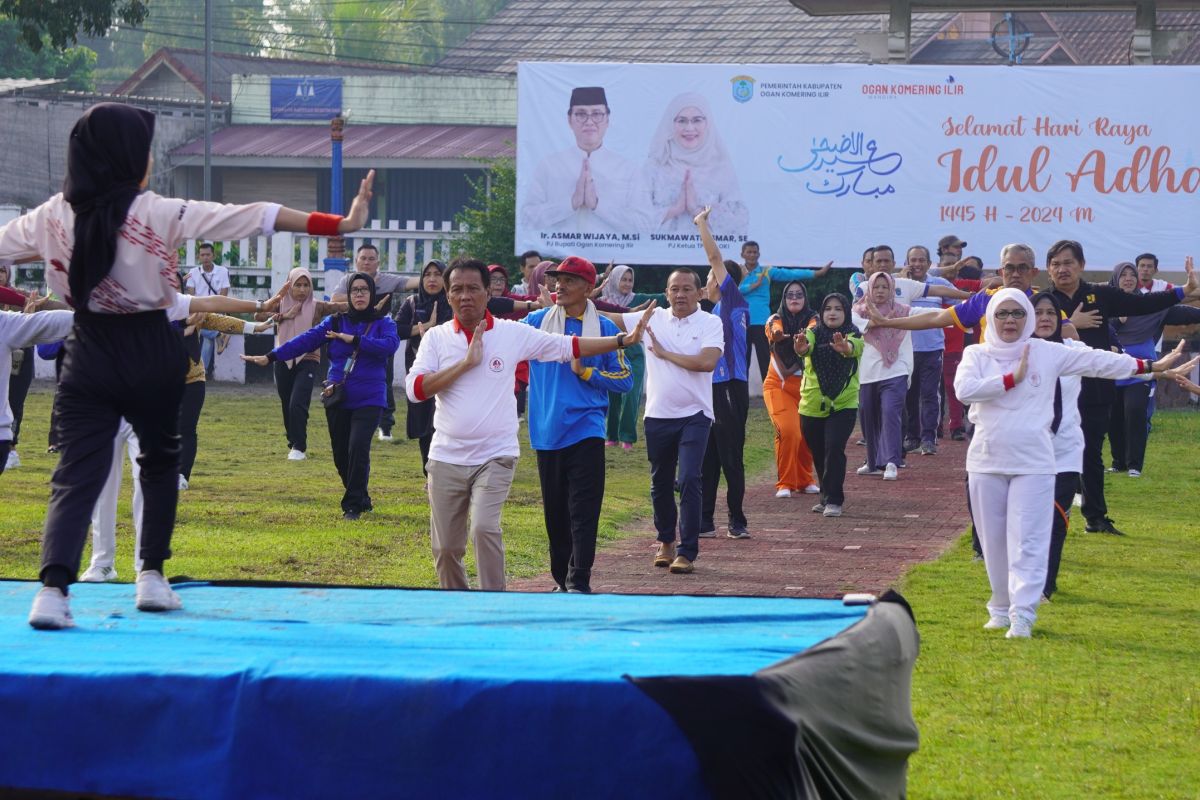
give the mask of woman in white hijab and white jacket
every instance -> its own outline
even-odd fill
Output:
[[[716,129],[707,98],[695,93],[684,93],[675,97],[667,106],[650,145],[643,177],[652,226],[658,231],[694,233],[693,217],[708,205],[712,208],[709,224],[713,233],[719,235],[745,235],[749,229],[748,211],[742,200],[738,181],[729,153]]]
[[[993,295],[986,310],[988,341],[966,348],[953,385],[962,402],[971,404],[970,419],[977,426],[966,457],[970,497],[991,588],[986,629],[1008,629],[1008,638],[1029,638],[1047,571],[1056,464],[1051,428],[1055,421],[1056,387],[1059,376],[1074,375],[1113,379],[1167,369],[1179,356],[1174,353],[1155,363],[1102,350],[1077,348],[1030,337],[1035,327],[1033,305],[1023,292],[1005,288]]]

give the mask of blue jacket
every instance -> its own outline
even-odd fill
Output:
[[[398,349],[399,340],[395,324],[390,317],[385,316],[368,323],[354,323],[343,315],[334,315],[325,318],[313,328],[275,348],[270,354],[276,360],[290,360],[317,349],[328,340],[330,364],[327,380],[338,382],[343,380],[347,361],[356,347],[339,339],[326,340],[326,332],[334,330],[333,321],[336,317],[340,320],[336,331],[360,336],[357,362],[345,383],[345,399],[342,407],[348,410],[366,407],[386,407],[386,365]]]
[[[574,375],[570,363],[529,361],[530,379],[528,401],[528,416],[531,447],[536,450],[554,450],[566,448],[587,438],[604,438],[610,392],[625,393],[633,387],[633,376],[623,353],[617,351],[597,356],[591,356],[580,359],[585,371],[583,376]],[[564,334],[582,336],[582,319],[567,317]],[[549,309],[542,309],[526,316],[522,321],[538,329]],[[608,318],[600,317],[601,336],[616,336],[620,331]]]
[[[767,320],[774,311],[770,303],[772,282],[808,281],[816,275],[814,270],[803,268],[771,268],[770,279],[765,279],[754,289],[750,288],[761,273],[769,267],[760,264],[755,270],[745,275],[738,287],[749,306],[749,325],[764,326]]]

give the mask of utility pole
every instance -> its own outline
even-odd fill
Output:
[[[212,0],[204,0],[205,22],[205,45],[204,79],[205,93],[204,103],[205,125],[203,177],[203,200],[208,201],[212,200],[211,150],[212,130],[212,96],[211,73],[212,47]]]

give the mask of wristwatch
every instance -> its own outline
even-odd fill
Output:
[[[262,312],[264,307],[263,300],[256,300],[256,312]]]
[[[617,348],[620,349],[625,349],[625,340],[626,334],[623,332],[617,334],[616,338]]]

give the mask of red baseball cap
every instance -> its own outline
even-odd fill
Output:
[[[556,275],[569,274],[583,279],[593,286],[595,285],[597,274],[595,266],[587,259],[577,256],[568,256],[556,268],[546,271],[546,275]]]

